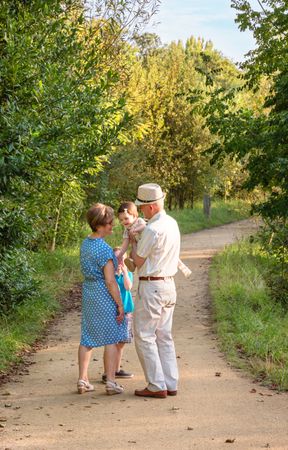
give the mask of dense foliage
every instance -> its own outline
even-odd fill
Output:
[[[66,245],[78,238],[83,214],[88,204],[97,199],[115,206],[124,199],[133,199],[138,185],[150,181],[159,182],[167,193],[168,208],[193,207],[195,201],[207,193],[227,199],[238,195],[242,188],[265,190],[270,194],[265,203],[258,208],[276,227],[281,227],[285,239],[284,209],[287,165],[285,153],[286,134],[285,109],[285,67],[280,65],[281,58],[273,57],[273,71],[265,61],[265,52],[271,37],[268,32],[263,49],[251,53],[244,68],[248,84],[241,78],[242,71],[213,47],[213,43],[191,37],[186,41],[162,45],[158,36],[150,33],[141,33],[141,27],[157,9],[158,0],[94,0],[34,0],[30,2],[2,0],[0,14],[0,109],[0,240],[0,287],[3,294],[0,300],[3,312],[33,294],[36,287],[29,264],[28,252],[44,249],[54,250],[57,245]],[[241,28],[254,26],[260,40],[263,15],[256,16],[248,9],[248,2],[232,2],[241,12],[238,17]],[[221,166],[211,166],[211,157],[221,162]],[[277,21],[277,15],[269,17],[278,29]],[[285,44],[280,35],[278,53]],[[257,93],[251,91],[257,81],[259,88]]]
[[[237,11],[237,21],[242,32],[249,29],[253,32],[256,42],[256,48],[248,53],[246,61],[242,64],[243,78],[246,89],[253,89],[256,97],[265,93],[263,107],[256,109],[249,102],[239,103],[239,90],[215,89],[212,94],[211,100],[206,109],[209,127],[212,133],[217,137],[211,149],[214,155],[214,160],[219,162],[224,157],[228,155],[244,162],[249,175],[244,185],[250,190],[259,188],[266,193],[263,201],[254,206],[254,210],[260,213],[266,224],[266,229],[263,235],[263,243],[266,249],[278,263],[274,271],[270,273],[269,283],[277,297],[285,298],[288,303],[288,255],[287,251],[288,239],[288,112],[288,75],[287,71],[288,59],[288,35],[287,4],[281,0],[269,0],[257,1],[258,9],[253,8],[248,0],[233,0],[232,5]]]
[[[105,201],[111,201],[111,196],[121,198],[133,198],[138,184],[153,180],[160,183],[168,194],[168,202],[170,209],[176,207],[193,206],[195,199],[201,198],[204,192],[226,197],[235,195],[245,178],[241,165],[227,158],[221,170],[210,167],[209,157],[203,153],[215,140],[205,125],[205,113],[199,106],[199,96],[194,93],[202,92],[204,102],[207,101],[211,88],[206,82],[207,78],[206,74],[210,66],[214,66],[214,82],[216,86],[238,86],[240,82],[238,78],[239,72],[234,65],[213,48],[212,43],[191,37],[186,43],[175,42],[163,47],[155,35],[145,34],[140,37],[136,35],[135,40],[138,46],[137,60],[133,67],[127,93],[127,107],[133,118],[131,125],[132,129],[129,142],[124,146],[120,146],[112,156],[106,169],[103,178],[99,179],[99,188]],[[102,190],[104,180],[109,189]]]
[[[122,86],[128,75],[131,62],[128,57],[124,34],[148,19],[158,2],[145,0],[136,3],[131,0],[121,1],[93,2],[93,17],[89,18],[85,2],[78,0],[54,0],[25,2],[20,0],[1,1],[0,19],[0,70],[1,74],[0,95],[0,139],[1,143],[0,160],[0,231],[1,243],[0,254],[1,266],[0,273],[1,303],[4,311],[34,292],[34,285],[29,268],[27,250],[45,246],[55,250],[56,241],[66,244],[79,232],[79,218],[82,213],[85,194],[91,176],[98,172],[111,151],[112,146],[120,142],[128,119]]]

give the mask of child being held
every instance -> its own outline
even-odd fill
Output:
[[[138,217],[138,211],[136,205],[132,202],[123,202],[118,209],[118,218],[124,229],[122,245],[120,249],[118,258],[121,259],[128,249],[130,240],[129,233],[133,235],[137,243],[138,242],[145,227],[146,223],[144,219]],[[131,272],[135,271],[136,267],[132,259],[133,258],[125,258],[124,260],[125,264]]]
[[[144,229],[145,229],[146,223],[144,219],[138,217],[138,213],[137,206],[132,202],[123,202],[118,209],[118,218],[124,229],[122,246],[121,246],[118,258],[121,259],[128,249],[130,240],[128,235],[131,233],[136,241],[138,242]],[[192,273],[188,267],[179,259],[178,264],[178,268],[183,274],[187,279]],[[135,264],[132,258],[125,258],[124,260],[125,264],[131,272],[134,272],[136,268]]]

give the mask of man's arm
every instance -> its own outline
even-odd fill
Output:
[[[137,243],[134,241],[132,241],[132,247],[131,256],[135,264],[138,269],[142,267],[142,266],[146,260],[146,258],[143,258],[137,255]]]

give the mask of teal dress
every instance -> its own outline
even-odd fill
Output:
[[[119,324],[116,320],[117,314],[117,306],[107,288],[104,276],[104,267],[111,258],[113,262],[115,270],[117,269],[117,260],[111,247],[101,238],[92,239],[94,238],[87,237],[83,242],[81,246],[80,256],[81,268],[84,279],[82,287],[82,308],[81,339],[80,344],[87,347],[100,347],[106,345],[122,342],[127,335],[127,327],[126,320]]]
[[[125,289],[124,282],[124,277],[122,272],[119,276],[118,274],[115,275],[119,288],[125,314],[125,316],[127,324],[127,333],[126,338],[121,342],[126,343],[131,343],[133,339],[133,318],[134,304],[132,296],[131,291]],[[128,271],[128,276],[131,282],[133,283],[133,275],[132,273]]]
[[[115,276],[119,287],[121,297],[123,304],[124,312],[127,313],[132,313],[134,310],[134,304],[131,292],[126,290],[124,284],[124,277],[122,272],[120,275],[116,274]],[[131,282],[133,283],[133,275],[132,273],[128,271],[128,276]]]

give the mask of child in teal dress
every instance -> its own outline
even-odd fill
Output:
[[[115,277],[119,287],[121,297],[123,304],[124,310],[127,326],[127,334],[124,340],[118,343],[117,345],[119,349],[118,353],[119,357],[117,370],[115,374],[115,378],[131,378],[135,375],[120,368],[121,361],[125,343],[131,343],[133,338],[133,319],[134,303],[132,297],[131,291],[133,283],[133,274],[129,272],[124,262],[125,254],[122,256],[120,255],[121,249],[120,247],[113,248],[115,256],[118,260],[118,268],[115,273]],[[102,374],[102,379],[103,383],[106,383],[106,374]]]

